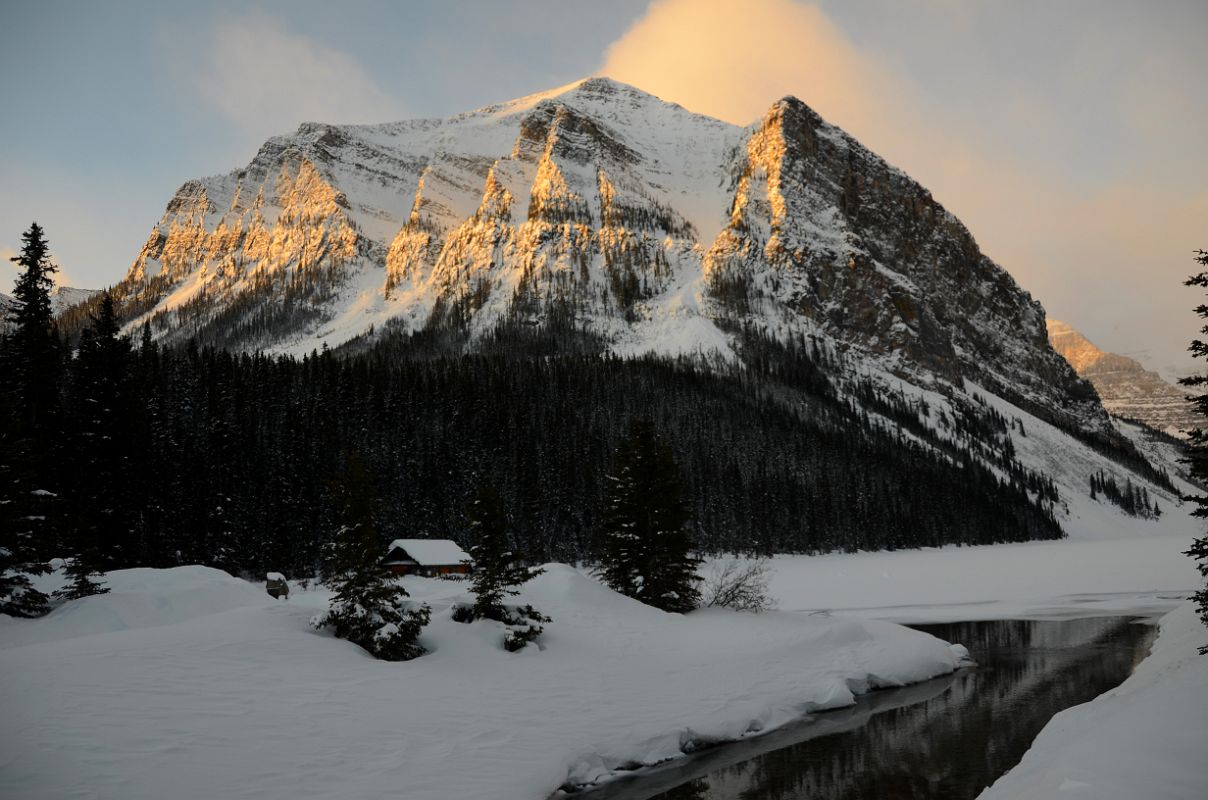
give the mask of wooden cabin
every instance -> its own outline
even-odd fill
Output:
[[[471,557],[452,540],[418,539],[397,539],[390,544],[383,562],[395,575],[414,574],[428,576],[459,574],[469,574],[471,570]]]

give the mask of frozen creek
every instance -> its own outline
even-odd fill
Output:
[[[763,737],[728,745],[611,784],[582,796],[594,800],[795,800],[807,798],[975,798],[1001,775],[1016,765],[1054,713],[1089,701],[1123,682],[1149,651],[1155,629],[1147,621],[1127,616],[1085,619],[982,621],[916,626],[942,639],[965,643],[980,666],[912,686],[870,694],[850,708],[815,715]]]

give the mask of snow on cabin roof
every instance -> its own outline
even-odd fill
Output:
[[[471,560],[470,556],[451,540],[420,539],[398,539],[391,542],[388,552],[401,549],[421,566],[455,565]]]

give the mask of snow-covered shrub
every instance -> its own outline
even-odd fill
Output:
[[[504,640],[504,648],[510,652],[514,652],[524,648],[527,644],[540,636],[544,629],[544,624],[551,622],[550,618],[538,612],[530,605],[508,609],[508,621],[509,630]]]
[[[504,639],[504,648],[510,652],[518,651],[543,633],[544,625],[552,621],[550,617],[542,614],[530,605],[518,606],[498,606],[486,616],[479,616],[474,605],[466,603],[456,603],[452,609],[452,619],[457,622],[468,624],[480,619],[487,619],[505,625],[507,630]]]
[[[714,564],[701,590],[702,607],[724,607],[742,611],[759,612],[773,608],[775,603],[769,592],[769,582],[772,570],[770,561],[765,558],[751,561],[730,560],[723,563]]]
[[[426,604],[412,609],[397,591],[390,594],[381,594],[364,598],[371,601],[367,606],[348,598],[333,598],[328,611],[311,619],[312,625],[318,628],[330,627],[335,636],[357,644],[381,660],[394,661],[410,660],[427,652],[418,642],[419,634],[430,618],[430,609]]]
[[[464,603],[457,603],[453,605],[451,617],[453,621],[465,624],[472,623],[477,618],[475,614],[473,605]]]

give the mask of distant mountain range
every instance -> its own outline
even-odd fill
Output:
[[[1063,322],[1050,319],[1047,323],[1050,340],[1055,350],[1067,360],[1078,374],[1093,384],[1105,408],[1114,415],[1137,420],[1175,436],[1204,424],[1187,400],[1188,390],[1170,383],[1132,358],[1101,350],[1075,329]]]

